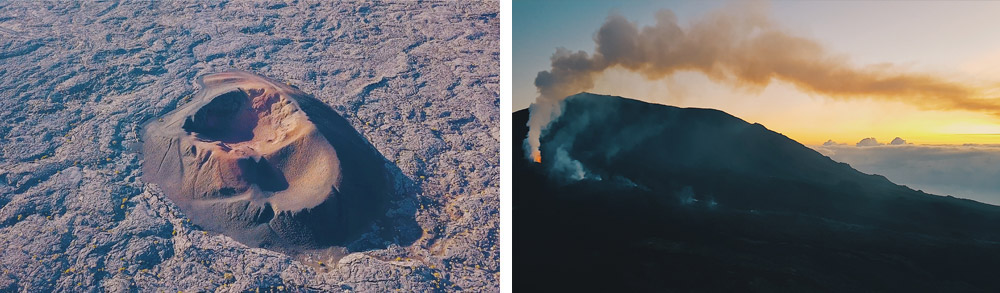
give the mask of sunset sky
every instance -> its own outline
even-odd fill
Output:
[[[740,82],[722,82],[696,70],[680,70],[652,80],[643,74],[620,66],[613,66],[595,75],[591,92],[628,97],[651,102],[686,107],[700,107],[720,109],[750,122],[757,122],[804,144],[821,144],[829,139],[851,145],[866,137],[875,137],[881,142],[887,142],[898,136],[917,144],[1000,143],[1000,112],[974,106],[953,107],[927,104],[920,97],[894,94],[868,97],[863,94],[846,97],[806,90],[789,81],[773,78],[764,86],[746,86]],[[1000,17],[1000,2],[961,2],[775,1],[757,3],[777,31],[798,38],[811,40],[820,46],[825,55],[839,61],[830,64],[864,71],[885,69],[918,77],[931,76],[936,81],[973,89],[974,99],[984,99],[986,104],[1000,105]],[[630,1],[626,3],[606,3],[602,1],[516,1],[513,6],[513,59],[514,111],[526,108],[540,95],[532,82],[539,71],[550,70],[550,58],[558,47],[594,54],[596,34],[611,14],[617,14],[640,28],[656,25],[657,10],[672,9],[680,28],[687,28],[707,14],[723,9],[738,11],[727,2],[705,1],[666,2],[662,1]]]

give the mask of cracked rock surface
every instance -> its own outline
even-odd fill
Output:
[[[497,2],[450,2],[328,3],[324,1],[221,2],[212,4],[173,2],[60,2],[0,1],[0,292],[89,291],[239,291],[261,289],[292,291],[499,291],[499,10]],[[197,77],[232,70],[242,70],[283,81],[311,95],[344,118],[383,157],[391,188],[384,219],[376,222],[360,238],[326,252],[296,256],[246,245],[198,226],[163,193],[163,187],[142,180],[141,126],[188,103],[199,88]]]

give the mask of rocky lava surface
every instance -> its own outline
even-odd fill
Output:
[[[499,283],[499,168],[499,27],[497,2],[336,3],[299,1],[191,3],[177,2],[60,2],[0,1],[0,291],[239,291],[261,289],[296,291],[496,291]],[[207,226],[165,194],[170,187],[145,181],[142,151],[143,126],[197,101],[200,76],[239,69],[289,83],[343,118],[379,155],[389,183],[384,211],[357,236],[321,253],[294,255],[246,245]],[[219,141],[239,142],[239,128],[233,137],[213,137]],[[269,181],[263,189],[280,190],[281,181]]]

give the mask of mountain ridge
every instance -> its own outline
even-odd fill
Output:
[[[588,283],[589,288],[651,290],[734,290],[767,291],[778,289],[819,291],[868,290],[992,290],[1000,286],[982,272],[999,264],[1000,207],[968,200],[932,195],[894,184],[883,176],[866,174],[831,159],[759,124],[751,124],[719,110],[680,108],[615,97],[583,93],[566,98],[560,115],[541,136],[542,163],[536,164],[525,159],[520,140],[526,135],[527,110],[514,112],[513,200],[518,284],[542,285],[541,275],[550,282],[561,278],[597,280]],[[594,179],[572,180],[559,170],[560,159],[577,161]],[[734,271],[731,281],[710,282],[707,276],[722,269]],[[609,265],[624,271],[613,276],[594,274]],[[636,186],[613,182],[618,175]],[[585,263],[573,254],[589,255]],[[683,281],[662,275],[675,273]]]

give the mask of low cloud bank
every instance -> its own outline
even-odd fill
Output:
[[[810,147],[836,161],[849,164],[856,169],[865,173],[882,175],[895,183],[905,185],[928,193],[966,198],[1000,206],[1000,145],[915,145],[911,144],[873,145],[869,144],[854,146],[833,143]]]

